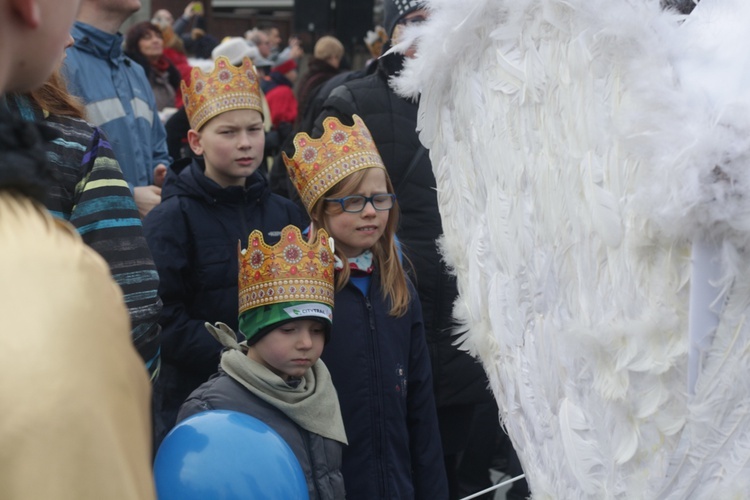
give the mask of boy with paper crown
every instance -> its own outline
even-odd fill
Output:
[[[330,336],[332,321],[334,266],[333,252],[326,230],[318,230],[314,241],[307,243],[295,226],[288,226],[282,230],[281,242],[274,246],[266,246],[261,231],[253,231],[248,238],[248,248],[239,254],[239,330],[246,340],[238,344],[235,333],[224,323],[204,325],[224,347],[219,372],[195,391],[179,410],[178,421],[207,410],[228,410],[241,412],[259,419],[278,432],[294,452],[305,474],[310,498],[341,499],[345,497],[341,467],[342,445],[347,443],[337,395],[326,366],[319,358]]]
[[[197,68],[193,68],[190,86],[182,85],[186,111],[191,125],[188,138],[191,149],[202,158],[180,160],[171,166],[164,184],[161,204],[144,219],[144,229],[160,278],[159,294],[164,304],[160,323],[162,327],[162,366],[160,378],[154,389],[155,435],[157,445],[174,424],[180,406],[191,392],[217,371],[221,346],[205,329],[203,323],[221,321],[237,329],[237,277],[236,242],[256,230],[262,231],[266,242],[275,244],[282,228],[290,224],[302,227],[305,216],[290,201],[271,193],[265,177],[257,170],[263,159],[264,144],[263,115],[259,81],[250,59],[244,57],[239,66],[233,66],[226,57],[218,57],[211,72],[207,74]]]

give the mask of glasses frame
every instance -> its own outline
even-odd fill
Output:
[[[379,193],[368,197],[361,195],[352,195],[341,198],[324,198],[325,202],[339,203],[343,211],[347,213],[360,213],[365,209],[368,201],[376,211],[390,211],[395,205],[396,199],[396,195],[392,193]],[[364,203],[361,209],[357,210],[347,210],[345,206],[345,202],[353,198],[364,199]],[[388,208],[377,208],[373,201],[375,197],[381,197],[384,196],[388,196],[391,200],[391,206]]]

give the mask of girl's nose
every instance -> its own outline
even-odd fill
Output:
[[[377,212],[372,201],[367,201],[365,204],[364,208],[362,210],[362,215],[366,217],[371,217],[377,214]]]

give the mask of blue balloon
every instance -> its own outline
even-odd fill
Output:
[[[216,410],[196,414],[182,421],[166,436],[159,449],[154,464],[154,475],[157,493],[159,500],[254,499],[309,499],[305,477],[300,465],[292,450],[282,437],[262,421],[248,415],[234,411]]]

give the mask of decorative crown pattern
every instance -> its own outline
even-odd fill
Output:
[[[368,168],[385,168],[371,135],[363,121],[358,115],[353,115],[354,125],[350,127],[343,125],[336,117],[328,117],[323,121],[324,133],[319,139],[313,139],[306,133],[298,133],[294,139],[295,152],[291,159],[284,152],[282,155],[292,182],[295,186],[307,210],[311,212],[315,202],[331,188],[351,173]]]
[[[189,87],[183,80],[181,86],[185,108],[191,126],[194,130],[198,130],[210,119],[222,113],[237,109],[249,109],[256,110],[263,114],[260,81],[254,69],[252,61],[248,57],[243,58],[240,66],[233,66],[227,57],[221,56],[215,60],[213,70],[208,74],[196,67],[191,70],[191,79]]]
[[[294,301],[310,301],[327,304],[333,308],[334,290],[334,259],[327,232],[323,229],[318,229],[315,241],[307,243],[297,227],[289,225],[282,230],[280,241],[271,247],[264,242],[262,232],[255,230],[249,235],[247,249],[239,251],[239,314],[259,306]]]

